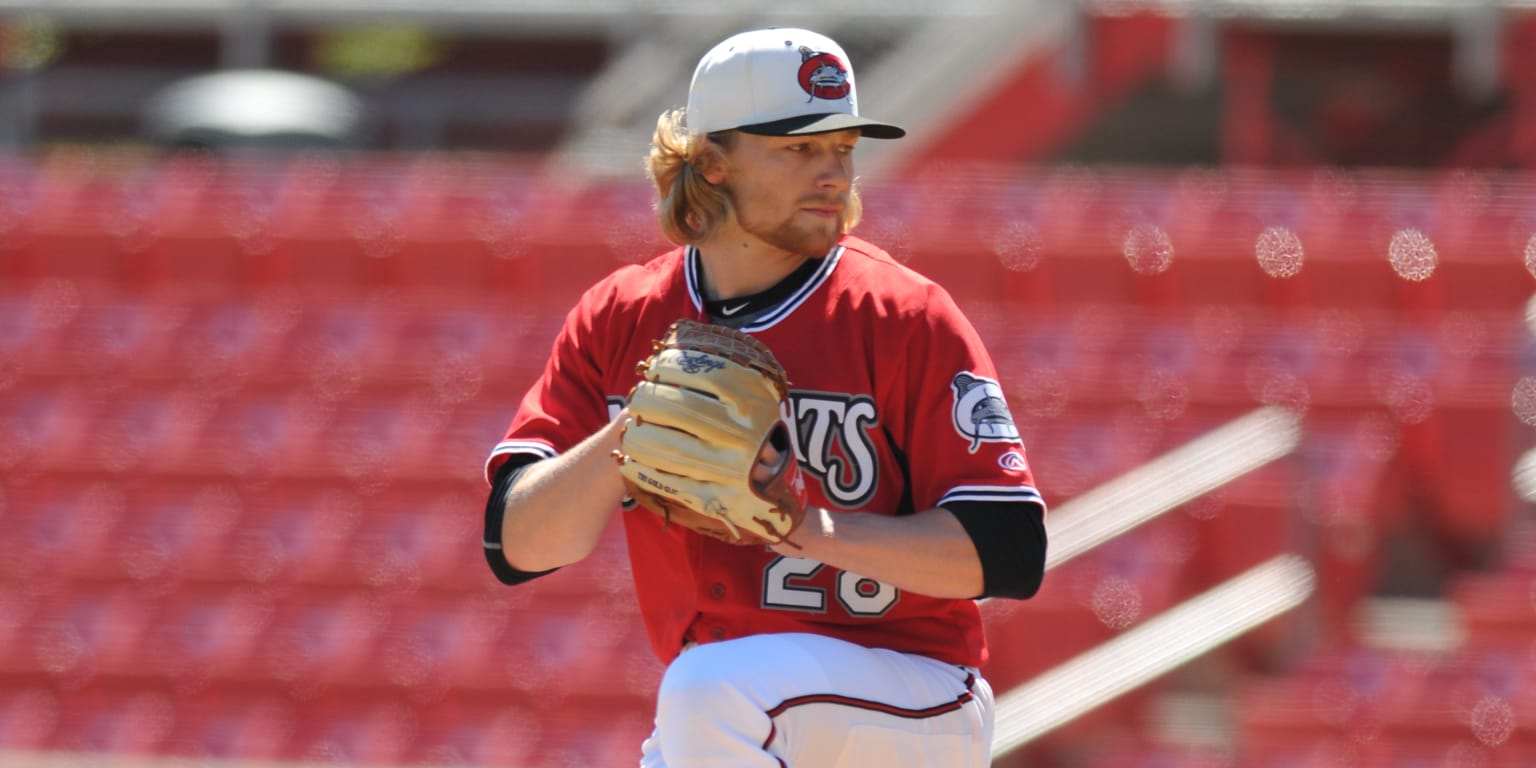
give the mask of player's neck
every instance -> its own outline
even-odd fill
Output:
[[[768,246],[762,243],[726,238],[715,238],[697,246],[704,272],[704,296],[711,300],[722,300],[755,294],[766,290],[777,284],[803,264],[811,256],[795,254]]]

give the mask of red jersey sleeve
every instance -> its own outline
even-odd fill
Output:
[[[1030,502],[1044,507],[1026,457],[1025,448],[1011,413],[994,365],[977,332],[944,289],[936,284],[930,286],[925,307],[909,325],[902,356],[907,362],[905,375],[895,378],[904,386],[902,414],[906,416],[901,442],[906,445],[911,471],[912,499],[915,509],[927,509],[953,501]]]

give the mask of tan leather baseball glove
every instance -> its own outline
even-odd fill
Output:
[[[675,322],[636,371],[643,377],[630,393],[627,419],[621,433],[621,448],[614,452],[630,496],[670,522],[736,545],[780,544],[802,521],[805,513],[805,485],[780,408],[789,395],[786,373],[768,348],[757,340],[734,329],[682,319]]]

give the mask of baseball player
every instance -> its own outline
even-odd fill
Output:
[[[849,232],[860,214],[852,157],[861,139],[897,139],[904,129],[860,116],[849,58],[835,41],[811,31],[776,27],[734,35],[707,52],[694,72],[686,108],[661,115],[648,159],[662,229],[679,247],[642,265],[623,267],[590,288],[568,314],[546,367],[487,461],[486,557],[499,580],[518,585],[590,555],[613,514],[622,516],[638,601],[650,642],[667,667],[658,695],[654,734],[640,747],[642,768],[819,768],[989,765],[993,695],[978,670],[988,657],[976,598],[1028,598],[1040,587],[1045,557],[1044,507],[991,360],[978,335],[945,290]],[[727,352],[657,351],[681,326],[734,334],[749,357],[771,357],[789,386],[749,383],[762,378]],[[700,467],[740,453],[756,460],[748,492]],[[730,529],[720,538],[683,520],[697,507]],[[762,491],[769,474],[780,477],[778,494]]]

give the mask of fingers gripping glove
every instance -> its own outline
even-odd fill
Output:
[[[732,544],[780,544],[804,519],[804,481],[779,409],[789,393],[786,374],[769,349],[758,340],[732,329],[685,320],[676,321],[636,370],[643,378],[630,393],[627,418],[615,453],[630,496],[671,522]]]

